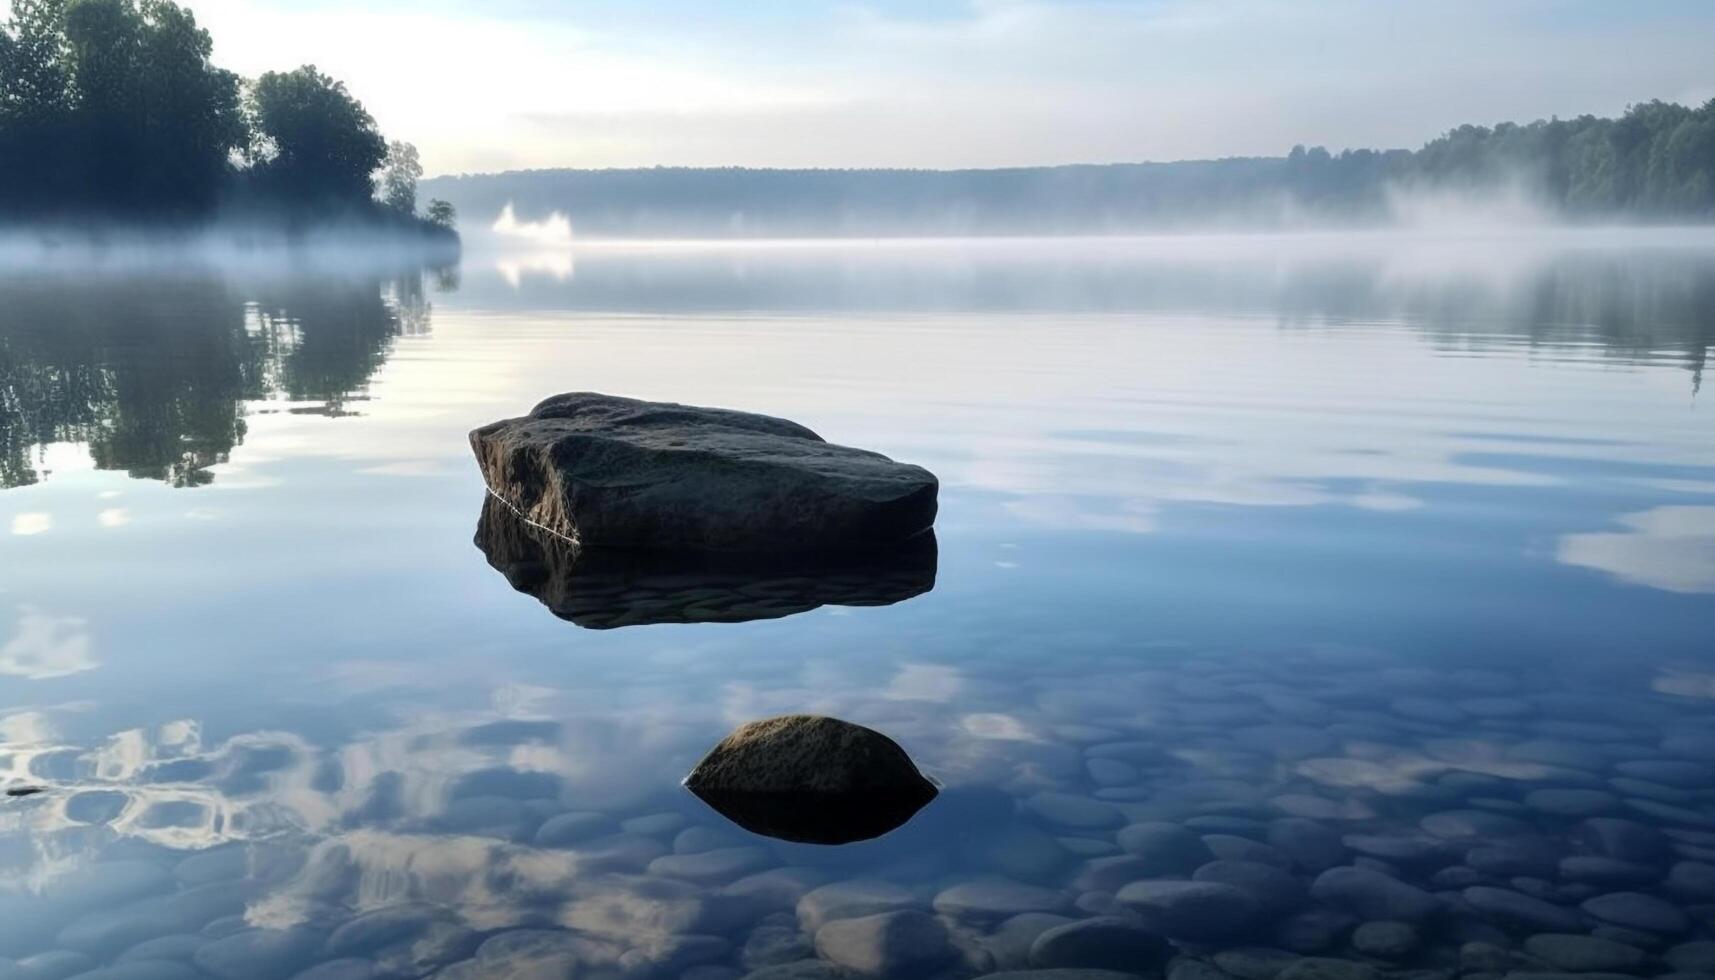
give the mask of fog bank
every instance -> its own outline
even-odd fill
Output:
[[[32,268],[85,272],[95,270],[173,272],[188,266],[221,269],[275,271],[282,269],[337,273],[376,271],[407,265],[445,266],[457,262],[462,250],[457,238],[428,237],[359,223],[321,225],[292,231],[270,223],[223,222],[186,229],[165,229],[144,225],[0,225],[0,265],[9,269]]]

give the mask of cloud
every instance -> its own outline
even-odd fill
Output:
[[[550,166],[632,166],[662,164],[972,166],[1281,153],[1294,144],[1410,146],[1460,122],[1617,112],[1630,102],[1656,97],[1696,102],[1715,93],[1705,68],[1715,6],[1686,2],[1569,6],[1544,0],[1379,4],[1363,0],[1147,0],[940,0],[932,2],[809,0],[792,5],[438,2],[343,5],[275,0],[191,0],[215,36],[217,61],[246,74],[311,62],[347,81],[391,135],[419,143],[430,173]]]
[[[1715,506],[1663,506],[1621,517],[1619,521],[1628,531],[1571,534],[1561,538],[1557,557],[1561,563],[1604,571],[1627,582],[1679,593],[1715,593]]]
[[[74,617],[55,617],[41,613],[30,606],[20,607],[18,626],[12,637],[0,650],[0,675],[16,676],[36,680],[63,677],[95,669],[98,665],[91,653],[91,641],[85,620]]]
[[[53,523],[52,515],[48,513],[38,512],[19,513],[13,517],[11,524],[11,534],[21,536],[28,536],[40,534],[51,530]]]

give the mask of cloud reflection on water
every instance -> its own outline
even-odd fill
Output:
[[[1610,532],[1592,532],[1564,535],[1556,553],[1562,563],[1601,570],[1631,583],[1682,593],[1715,593],[1715,506],[1675,505],[1624,515],[1617,521],[1627,530]]]

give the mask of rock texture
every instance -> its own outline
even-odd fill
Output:
[[[473,431],[469,437],[491,493],[532,523],[578,545],[683,550],[742,551],[803,551],[871,548],[901,542],[932,527],[939,483],[930,472],[871,452],[830,444],[802,425],[768,416],[587,393],[569,393],[548,398],[523,417],[496,422]]]
[[[884,735],[852,723],[822,716],[790,715],[744,724],[716,745],[686,778],[685,786],[720,813],[751,832],[788,840],[822,844],[843,843],[875,837],[897,828],[937,795],[936,787],[923,777],[901,747]]]
[[[518,591],[533,596],[556,616],[591,630],[666,623],[740,622],[789,616],[827,605],[866,606],[890,605],[933,590],[937,571],[937,543],[932,530],[886,548],[835,552],[796,552],[780,555],[703,552],[669,552],[616,548],[579,548],[520,518],[506,503],[487,495],[474,541],[489,563]]]

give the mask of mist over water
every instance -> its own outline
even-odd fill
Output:
[[[169,273],[185,267],[240,270],[263,273],[284,268],[317,271],[335,275],[344,270],[410,265],[445,265],[456,262],[460,251],[457,242],[415,240],[384,229],[328,224],[293,231],[274,223],[258,224],[226,222],[175,230],[136,225],[0,224],[0,269],[18,274],[34,269],[71,273],[128,271]]]

